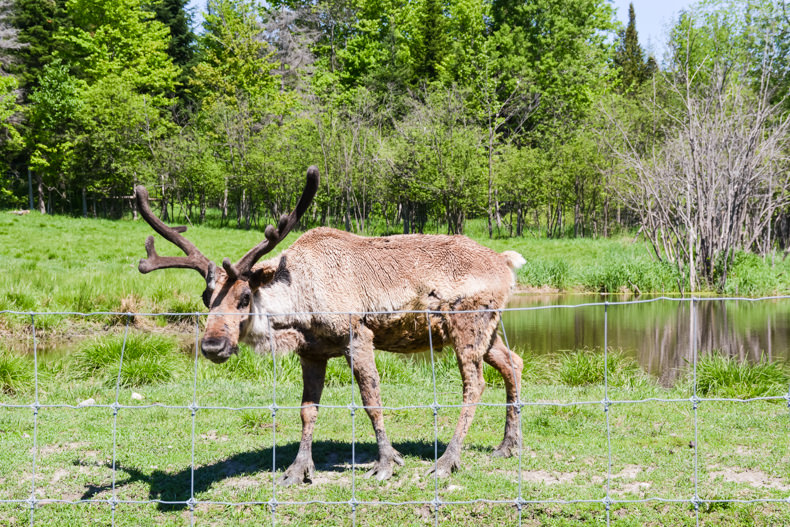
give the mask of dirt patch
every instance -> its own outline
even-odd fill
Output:
[[[83,449],[90,444],[86,442],[72,442],[61,444],[60,443],[45,445],[38,446],[38,456],[46,456],[54,454]],[[31,448],[31,454],[33,449]]]
[[[790,491],[790,485],[785,484],[780,478],[773,477],[759,470],[749,469],[745,469],[734,467],[725,467],[720,470],[710,472],[710,477],[713,479],[721,478],[724,482],[746,484],[755,488],[767,488],[785,491]]]
[[[225,486],[238,490],[242,490],[255,487],[259,487],[263,485],[271,485],[271,481],[264,481],[250,477],[238,477],[236,478],[226,479],[224,482]]]
[[[218,430],[213,429],[204,434],[200,434],[200,438],[207,441],[214,441],[225,442],[229,439],[228,435],[218,435]]]
[[[622,485],[617,489],[612,492],[619,494],[634,494],[643,495],[645,491],[651,487],[651,484],[646,482],[630,482]]]
[[[526,470],[522,472],[522,482],[539,483],[547,485],[552,485],[572,482],[578,474],[578,472],[570,472],[566,473],[558,472],[550,472],[542,470],[530,471]]]

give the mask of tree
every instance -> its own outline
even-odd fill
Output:
[[[155,19],[142,0],[67,0],[66,16],[72,24],[61,28],[54,37],[58,48],[52,68],[45,69],[44,83],[35,98],[40,107],[33,108],[34,122],[43,127],[29,133],[30,163],[49,173],[48,187],[66,197],[66,186],[83,191],[83,213],[86,212],[85,191],[95,190],[103,195],[130,194],[134,182],[143,177],[141,164],[146,155],[146,128],[156,120],[155,130],[163,131],[168,127],[163,113],[170,104],[178,72],[167,53],[169,29]],[[54,115],[63,119],[54,125],[41,110],[53,105],[62,107]],[[69,97],[61,102],[58,97]]]
[[[620,81],[620,88],[622,92],[629,92],[644,82],[654,73],[656,66],[655,60],[651,57],[645,60],[643,50],[639,43],[636,27],[636,18],[633,3],[629,3],[629,19],[626,29],[621,31],[615,51],[614,62],[619,69]]]
[[[673,263],[686,271],[691,291],[706,283],[723,287],[736,250],[757,250],[764,253],[771,249],[772,224],[777,213],[790,203],[790,182],[786,154],[790,145],[790,118],[782,99],[775,100],[774,65],[770,59],[755,65],[743,48],[732,45],[752,38],[727,22],[725,13],[711,16],[698,27],[690,16],[684,15],[675,29],[674,62],[662,77],[667,97],[648,101],[658,131],[655,145],[642,145],[617,119],[612,120],[622,133],[622,142],[611,144],[625,168],[621,190],[624,200],[639,217],[658,258]],[[774,56],[766,50],[764,57]],[[708,53],[720,49],[722,53]]]
[[[18,40],[21,45],[13,52],[14,58],[13,70],[19,78],[21,88],[26,97],[35,86],[40,73],[43,69],[53,58],[58,48],[55,36],[65,22],[65,2],[61,0],[13,0],[13,11],[9,19],[18,33]]]
[[[188,0],[157,0],[152,5],[156,20],[160,22],[169,29],[170,35],[167,51],[174,65],[178,67],[180,71],[178,78],[177,92],[180,98],[184,99],[186,95],[185,88],[188,83],[190,69],[194,65],[196,37],[191,28],[192,22],[192,13],[187,9]]]
[[[423,0],[417,14],[418,30],[413,40],[412,49],[413,79],[411,84],[418,84],[422,82],[431,82],[437,79],[444,58],[447,53],[448,42],[443,4],[441,0]]]
[[[607,35],[613,28],[612,8],[603,0],[537,0],[526,3],[518,0],[495,0],[492,5],[493,34],[499,53],[506,61],[503,65],[514,83],[519,78],[523,87],[531,92],[539,104],[529,119],[528,128],[544,133],[556,134],[558,129],[572,127],[582,119],[596,98],[607,89],[612,74],[606,64],[610,54],[610,45],[607,41]]]
[[[215,154],[226,167],[222,203],[223,219],[227,218],[229,202],[233,191],[238,192],[237,224],[241,225],[242,219],[248,227],[255,204],[250,193],[254,178],[261,172],[260,163],[265,162],[266,140],[276,124],[283,124],[293,102],[289,93],[281,90],[277,75],[273,71],[279,66],[273,59],[273,51],[262,37],[264,28],[262,17],[264,13],[253,0],[211,0],[205,17],[204,32],[199,41],[199,63],[194,67],[190,90],[197,96],[201,109],[198,117],[202,129],[212,141]]]

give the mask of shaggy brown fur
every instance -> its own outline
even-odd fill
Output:
[[[452,344],[456,354],[463,383],[463,405],[453,437],[431,472],[444,477],[460,466],[460,451],[484,388],[483,360],[498,370],[505,380],[508,403],[517,402],[523,361],[506,347],[496,332],[499,318],[514,283],[514,271],[526,262],[516,252],[497,253],[462,236],[411,235],[368,238],[322,227],[305,233],[278,258],[257,262],[287,235],[307,209],[319,185],[318,169],[313,166],[307,170],[307,183],[294,211],[266,230],[264,239],[234,264],[225,258],[220,269],[182,235],[186,227],[168,227],[151,212],[145,187],[135,188],[140,213],[156,232],[181,249],[187,256],[158,256],[151,236],[146,241],[147,258],[140,261],[139,270],[144,273],[165,268],[190,268],[199,271],[208,283],[202,299],[210,310],[200,351],[209,359],[220,364],[237,351],[239,340],[250,344],[260,351],[293,351],[300,356],[304,383],[301,414],[303,432],[297,457],[278,482],[285,485],[311,481],[314,470],[311,450],[312,438],[329,358],[343,356],[350,364],[378,442],[379,457],[369,474],[381,480],[391,477],[394,465],[404,461],[391,445],[384,428],[379,376],[374,362],[374,348],[401,353],[411,353]],[[516,453],[521,440],[516,406],[507,407],[504,438],[493,454],[506,457]]]
[[[211,313],[207,322],[203,350],[205,355],[217,362],[225,361],[235,350],[240,339],[262,351],[293,351],[298,354],[303,368],[302,435],[298,456],[279,481],[284,484],[310,481],[314,470],[311,451],[312,436],[328,358],[344,356],[351,366],[365,407],[382,407],[378,375],[374,360],[373,348],[402,353],[425,351],[430,345],[426,311],[430,311],[430,336],[435,349],[452,344],[456,354],[463,382],[463,408],[452,440],[432,471],[444,477],[460,466],[461,447],[483,391],[482,361],[489,363],[504,376],[508,403],[517,401],[522,367],[521,359],[505,347],[496,332],[501,308],[505,307],[514,279],[513,271],[524,262],[516,252],[499,254],[462,236],[405,235],[371,239],[332,229],[319,228],[307,232],[278,257],[256,264],[251,281],[231,280],[218,269],[215,290],[210,302]],[[379,459],[369,474],[384,480],[392,475],[393,466],[404,462],[387,439],[381,409],[367,408],[379,447]],[[506,417],[505,436],[495,455],[512,456],[520,441],[517,412],[509,406]],[[205,345],[217,342],[226,343],[221,346]]]

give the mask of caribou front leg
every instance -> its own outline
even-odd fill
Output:
[[[463,384],[463,404],[455,431],[444,453],[437,461],[436,465],[428,471],[427,475],[435,474],[439,477],[447,477],[454,471],[460,468],[460,456],[463,443],[475,414],[476,406],[479,402],[485,386],[482,371],[482,360],[465,357],[462,353],[458,353],[458,358]]]
[[[372,340],[372,333],[367,328],[358,327],[355,332],[352,344],[346,357],[352,368],[354,376],[359,387],[362,401],[374,429],[378,446],[379,456],[372,469],[367,473],[365,477],[375,477],[380,481],[391,478],[394,464],[403,465],[404,461],[400,454],[393,448],[386,434],[384,426],[380,389],[380,379],[375,363]]]
[[[301,410],[302,430],[300,445],[296,458],[285,472],[278,480],[278,484],[286,486],[298,483],[311,483],[315,468],[312,456],[312,450],[313,432],[318,412],[318,406],[324,385],[327,362],[327,359],[315,359],[300,357],[303,380],[303,393]]]

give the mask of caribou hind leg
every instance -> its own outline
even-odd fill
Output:
[[[498,319],[497,313],[483,311],[474,313],[448,314],[448,331],[457,357],[463,385],[463,404],[455,431],[445,451],[428,474],[435,474],[439,477],[446,477],[460,467],[460,457],[463,441],[469,429],[485,386],[483,375],[483,356],[491,347]],[[477,307],[473,299],[453,307],[457,310],[468,310]]]
[[[312,454],[313,430],[317,419],[318,409],[324,385],[327,360],[300,357],[303,380],[303,389],[302,404],[300,413],[302,422],[302,434],[299,448],[296,458],[285,472],[278,480],[278,484],[286,486],[298,483],[311,483],[315,469]]]
[[[359,326],[355,329],[353,340],[346,358],[352,368],[354,377],[359,387],[362,402],[372,423],[378,446],[379,456],[372,469],[367,473],[365,477],[375,477],[380,481],[390,478],[393,473],[394,464],[403,465],[404,461],[402,457],[392,446],[385,431],[380,390],[380,378],[375,364],[372,332],[363,326]]]
[[[508,349],[498,335],[484,357],[484,361],[499,371],[503,378],[505,383],[507,403],[512,404],[517,402],[520,395],[520,383],[523,366],[523,361],[519,356]],[[497,457],[509,457],[517,454],[521,441],[521,433],[519,424],[518,411],[515,406],[507,406],[504,437],[499,446],[494,450],[493,455]]]

